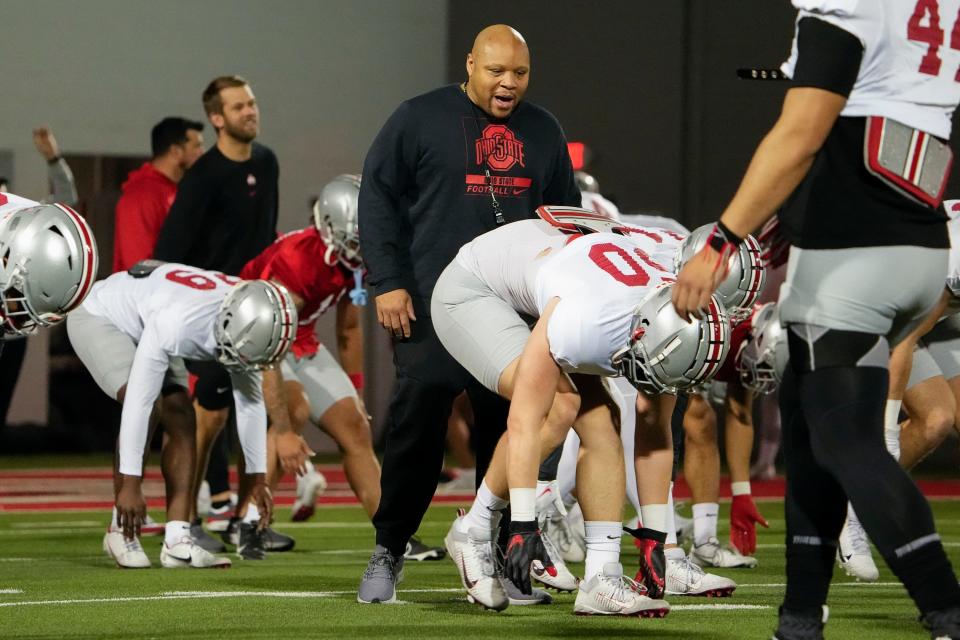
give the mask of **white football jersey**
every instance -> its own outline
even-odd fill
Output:
[[[600,194],[595,192],[581,191],[581,207],[595,212],[615,220],[620,220],[620,212],[617,206],[612,202]]]
[[[82,306],[88,313],[105,318],[138,344],[127,385],[121,419],[120,442],[120,472],[129,475],[140,475],[150,412],[160,392],[171,356],[190,360],[211,361],[216,359],[215,323],[221,302],[239,278],[174,263],[160,265],[148,277],[135,277],[126,272],[118,272],[95,284]],[[264,473],[266,469],[265,415],[259,372],[231,372],[238,431],[245,455],[248,473]]]
[[[11,193],[0,193],[0,223],[9,214],[21,209],[41,205],[37,202]]]
[[[960,0],[792,0],[799,13],[796,22],[805,17],[815,17],[839,27],[856,36],[863,46],[863,55],[858,76],[841,116],[884,116],[944,139],[950,138],[952,113],[960,101],[960,84],[957,80],[960,67],[960,50],[953,48],[956,33],[960,32]],[[792,77],[797,59],[797,42],[795,37],[790,58],[781,67],[785,74]]]
[[[455,258],[458,264],[482,280],[498,297],[506,302],[514,309],[531,316],[539,317],[540,311],[533,293],[537,273],[556,250],[564,246],[572,237],[542,219],[530,219],[515,222],[499,227],[476,238],[462,247]]]
[[[625,236],[609,233],[595,233],[576,238],[553,255],[538,271],[535,286],[535,294],[538,310],[542,311],[553,298],[560,298],[549,319],[547,336],[552,356],[565,371],[598,375],[615,375],[611,356],[627,344],[633,312],[644,297],[655,288],[674,279],[671,262],[659,261],[652,257],[657,252],[660,236],[654,233]]]

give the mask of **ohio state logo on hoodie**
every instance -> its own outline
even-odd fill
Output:
[[[524,144],[505,124],[488,124],[474,143],[474,163],[482,170],[486,168],[493,171],[504,172],[518,165],[525,169]],[[466,174],[466,190],[467,194],[484,195],[489,194],[491,185],[496,196],[511,197],[520,195],[532,186],[532,179],[512,176],[490,176],[489,181],[485,172],[484,174]]]

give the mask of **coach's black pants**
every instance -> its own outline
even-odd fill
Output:
[[[455,398],[464,388],[468,392],[475,416],[473,438],[476,450],[478,479],[483,477],[499,438],[505,429],[508,403],[479,384],[448,354],[435,335],[430,317],[421,309],[417,309],[418,320],[412,324],[412,338],[394,342],[394,360],[397,378],[387,420],[381,483],[381,501],[373,519],[377,542],[395,555],[402,554],[409,539],[417,530],[437,486],[444,456],[447,421]]]

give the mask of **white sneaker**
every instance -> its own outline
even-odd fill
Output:
[[[848,517],[838,539],[837,560],[847,575],[864,582],[876,582],[879,577],[879,571],[872,557],[869,541],[865,531],[851,508],[848,512]]]
[[[328,484],[326,478],[310,464],[309,470],[305,475],[297,477],[296,492],[296,499],[292,507],[292,521],[303,521],[309,519],[315,513],[317,497],[324,492]]]
[[[471,527],[468,534],[461,533],[457,526],[462,516],[454,521],[445,539],[445,546],[450,557],[455,564],[460,575],[462,583],[468,593],[468,600],[498,611],[505,609],[510,602],[500,581],[494,554],[494,532]]]
[[[552,604],[553,600],[552,596],[545,591],[532,586],[530,595],[524,594],[507,578],[501,576],[500,580],[504,590],[508,598],[509,604],[513,606],[540,605],[547,605]]]
[[[103,540],[103,550],[117,563],[118,567],[131,569],[150,568],[151,563],[138,538],[127,540],[121,531],[106,531]]]
[[[584,562],[586,555],[585,528],[583,514],[578,502],[572,505],[568,510],[565,520],[570,538],[570,543],[565,552],[562,548],[561,552],[566,562]]]
[[[554,565],[553,571],[547,571],[539,560],[534,560],[531,564],[530,574],[533,579],[548,587],[561,591],[573,592],[579,586],[579,580],[568,569],[560,552],[554,544],[549,535],[544,535],[541,530],[541,538],[545,551]]]
[[[169,547],[165,541],[160,556],[161,565],[165,568],[228,568],[232,565],[229,559],[213,555],[196,544],[190,536],[183,536],[179,542]]]
[[[667,595],[699,596],[712,597],[730,597],[736,588],[736,583],[731,579],[705,572],[702,568],[692,562],[686,556],[672,555],[668,552],[666,556],[666,569],[665,574]]]
[[[722,568],[754,568],[759,563],[755,557],[742,555],[734,549],[721,546],[717,538],[710,538],[707,542],[701,545],[694,545],[691,550],[690,560],[701,567],[708,566]]]
[[[653,599],[645,595],[645,589],[637,583],[623,575],[623,569],[621,563],[606,563],[602,572],[581,583],[576,598],[574,612],[578,615],[610,615],[652,617],[664,617],[669,611],[669,605],[666,601]]]
[[[565,562],[584,562],[586,553],[584,535],[574,528],[579,520],[579,530],[583,530],[582,513],[576,505],[564,516],[557,512],[540,515],[538,521],[542,536],[548,538],[559,553],[559,557]]]
[[[152,518],[148,513],[141,527],[141,536],[152,536],[165,534],[165,523],[158,522]]]

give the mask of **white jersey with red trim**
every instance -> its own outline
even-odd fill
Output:
[[[537,273],[557,249],[561,248],[574,237],[540,219],[529,219],[515,222],[499,227],[476,238],[462,247],[455,258],[458,264],[479,278],[499,297],[518,311],[534,317],[539,316],[540,309],[533,294]]]
[[[656,259],[663,237],[654,233],[623,235],[608,233],[596,233],[577,238],[558,251],[538,271],[535,289],[537,307],[541,313],[554,297],[560,299],[549,318],[547,336],[552,357],[565,371],[598,375],[615,375],[611,357],[626,344],[634,310],[647,294],[661,285],[674,280],[671,262]]]
[[[41,205],[40,203],[11,193],[0,193],[0,229],[2,229],[2,222],[8,214],[12,213],[21,209],[32,207]]]
[[[135,445],[145,435],[152,406],[162,389],[163,380],[172,357],[203,361],[216,360],[214,328],[221,302],[239,278],[174,263],[159,265],[146,277],[135,277],[126,272],[118,272],[95,284],[82,306],[87,312],[106,319],[138,344],[127,384],[121,419],[120,444],[120,472],[140,476],[142,453]],[[266,417],[260,384],[260,375],[256,371],[242,372],[231,370],[238,431],[245,455],[248,473],[262,473],[266,471],[265,435]]]
[[[841,116],[884,116],[944,139],[950,138],[952,113],[960,101],[960,53],[957,35],[960,31],[960,0],[792,0],[799,12],[797,22],[806,17],[814,17],[841,28],[855,36],[862,43],[863,55],[858,76]],[[795,37],[790,58],[781,67],[786,75],[793,76],[797,58],[797,42]]]

